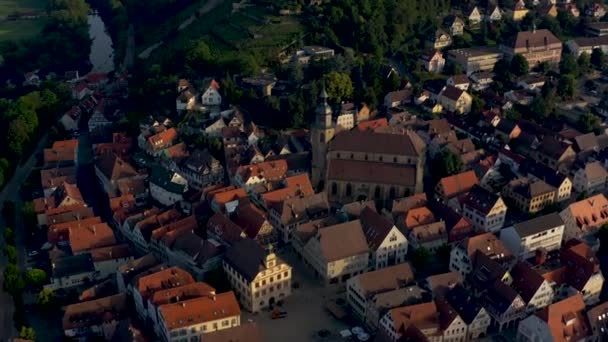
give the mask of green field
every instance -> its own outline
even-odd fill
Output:
[[[0,0],[0,19],[4,18],[8,15],[17,12],[27,12],[44,11],[47,4],[47,0]]]
[[[46,23],[46,19],[37,19],[31,20],[8,21],[0,23],[0,42],[11,40],[19,40],[32,38],[38,35],[41,31]]]

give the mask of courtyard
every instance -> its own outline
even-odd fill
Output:
[[[298,284],[297,288],[292,288],[292,294],[284,300],[280,310],[287,312],[287,317],[273,320],[269,309],[254,314],[243,311],[242,316],[242,323],[253,320],[264,333],[265,340],[272,341],[306,342],[311,341],[345,341],[338,336],[341,330],[351,328],[347,324],[336,319],[323,307],[328,300],[340,298],[339,289],[335,287],[324,287],[303,264],[300,259],[299,261],[292,250],[278,253],[280,257],[293,267],[292,278],[292,284]],[[331,334],[323,339],[316,337],[319,330],[328,330]]]

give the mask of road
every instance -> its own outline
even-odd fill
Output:
[[[219,5],[222,4],[224,0],[208,0],[204,5],[199,8],[198,12],[200,16],[209,12],[215,8]],[[160,40],[160,41],[152,45],[138,55],[139,58],[143,59],[147,59],[151,54],[155,50],[164,44],[164,40]],[[193,14],[187,19],[182,22],[178,27],[178,32],[186,28],[196,20],[196,15]]]
[[[0,193],[0,213],[6,200],[12,201],[16,203],[16,212],[19,212],[21,208],[21,199],[19,195],[19,190],[22,184],[26,181],[36,164],[36,155],[45,147],[48,136],[46,133],[39,141],[33,153],[23,165],[18,166],[12,178]],[[0,291],[0,341],[7,341],[16,336],[17,332],[13,325],[13,315],[14,307],[12,298],[10,295]],[[22,216],[18,215],[14,229],[18,255],[18,264],[23,271],[26,267],[26,250],[23,241],[25,240]],[[2,273],[7,264],[7,260],[3,254],[0,258],[0,285],[3,281]],[[0,236],[0,245],[4,246],[3,236]],[[5,227],[4,222],[0,226]],[[4,221],[3,217],[0,221]]]

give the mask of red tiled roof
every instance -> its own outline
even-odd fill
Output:
[[[55,224],[51,224],[47,232],[47,238],[50,243],[57,243],[60,241],[65,241],[69,240],[69,232],[71,228],[86,227],[94,224],[98,224],[102,223],[101,218],[97,216],[71,221]]]
[[[442,178],[440,181],[440,187],[442,188],[444,197],[448,199],[470,191],[473,186],[479,183],[478,179],[474,171],[470,170],[462,173]]]
[[[577,294],[566,299],[548,306],[536,315],[547,323],[554,341],[558,342],[577,341],[582,340],[592,334],[590,327],[589,327],[585,311],[585,304],[581,294]]]
[[[214,321],[237,316],[240,316],[240,308],[234,293],[230,291],[210,297],[201,297],[177,303],[162,305],[159,308],[159,316],[168,331],[199,324],[205,322]]]
[[[424,206],[424,207],[415,208],[408,211],[405,217],[405,224],[406,228],[412,229],[417,226],[424,225],[436,222],[436,218],[435,217],[428,207]]]
[[[307,173],[303,173],[285,179],[285,187],[280,189],[262,194],[262,199],[268,209],[273,205],[281,202],[288,198],[296,196],[310,196],[314,194],[311,182]]]
[[[372,131],[380,127],[388,127],[388,120],[385,118],[381,118],[379,119],[366,121],[362,122],[357,125],[357,129],[362,130],[360,131],[368,130],[372,130]]]
[[[124,244],[116,245],[98,248],[90,250],[91,255],[94,262],[100,262],[115,259],[121,259],[126,258],[134,256],[133,255],[130,250],[128,245]]]
[[[137,279],[136,291],[140,293],[144,299],[146,299],[153,295],[157,291],[172,288],[194,283],[195,281],[190,273],[178,267],[171,267],[151,274],[145,275]]]
[[[115,244],[116,242],[112,229],[105,223],[101,223],[99,224],[95,224],[85,227],[73,227],[69,229],[69,238],[70,244],[73,254],[76,254],[96,248],[104,247]]]

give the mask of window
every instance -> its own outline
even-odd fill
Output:
[[[381,190],[380,186],[376,186],[375,189],[374,193],[374,197],[377,199],[379,198],[381,194]]]
[[[394,157],[393,160],[394,163],[397,163],[397,157]]]
[[[332,183],[331,187],[331,191],[332,195],[336,195],[337,193],[337,185],[336,183]]]
[[[337,157],[339,160],[341,156],[340,153],[337,153]]]
[[[347,183],[346,188],[346,196],[351,196],[352,194],[352,185],[349,183]]]
[[[229,324],[229,320],[226,320],[222,321],[222,326],[228,326]]]
[[[284,272],[284,277],[288,277],[288,272],[286,272],[288,271]]]

